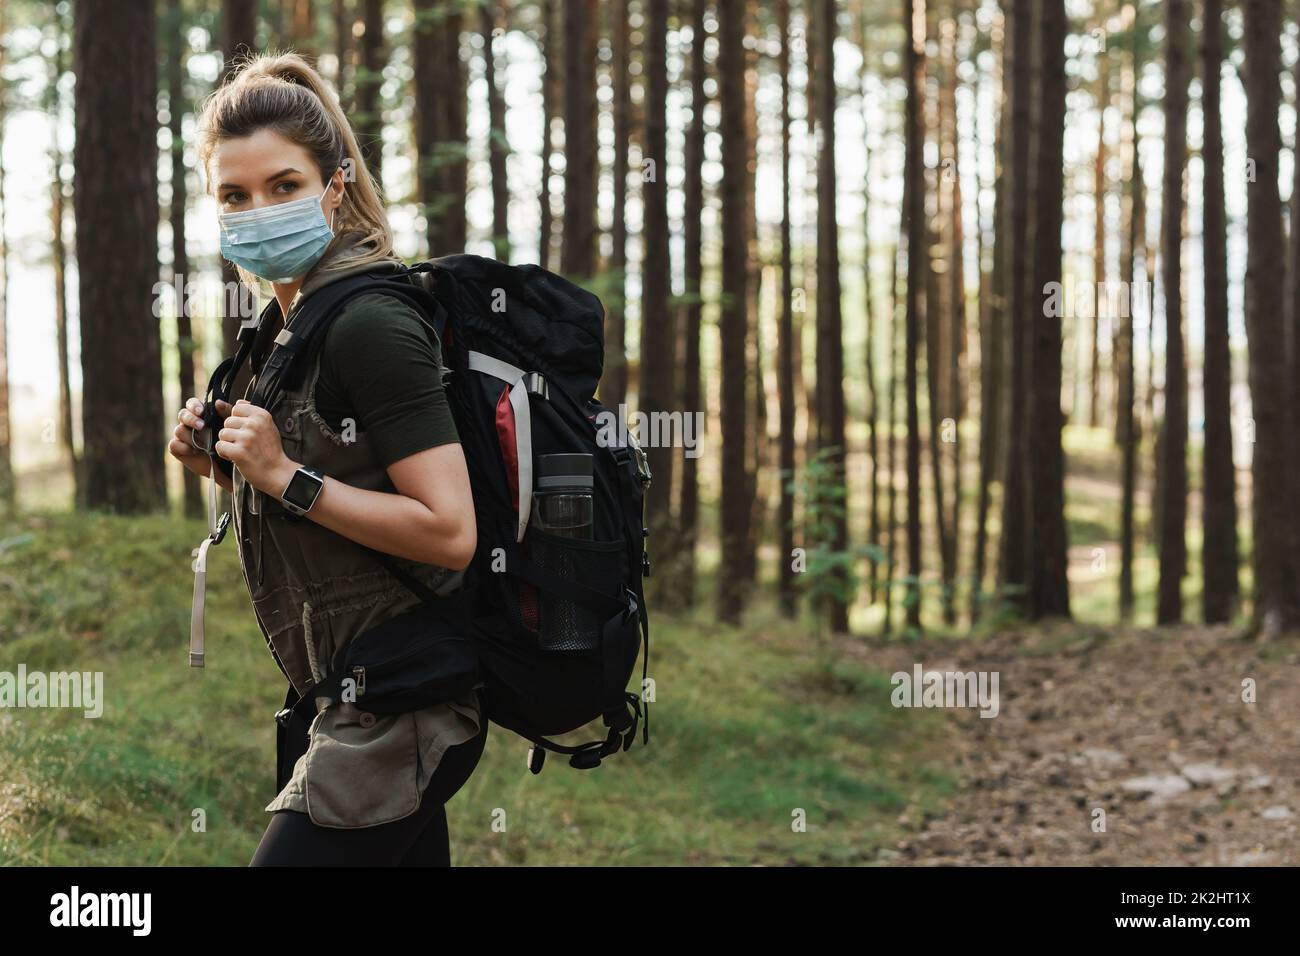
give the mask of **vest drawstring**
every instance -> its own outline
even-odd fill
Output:
[[[311,614],[312,608],[310,603],[304,601],[302,617],[304,642],[309,665],[314,682],[318,684],[322,682],[324,678],[319,666],[316,647],[311,626]]]

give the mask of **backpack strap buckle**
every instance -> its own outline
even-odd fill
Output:
[[[527,372],[523,377],[525,386],[530,393],[549,400],[549,389],[545,378],[539,372]]]

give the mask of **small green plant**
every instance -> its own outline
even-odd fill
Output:
[[[829,614],[832,604],[852,605],[860,582],[858,567],[862,558],[885,561],[885,552],[876,546],[846,547],[838,546],[837,537],[846,515],[846,490],[843,479],[841,450],[835,445],[820,449],[807,463],[801,477],[788,483],[787,489],[803,500],[803,560],[798,581],[817,612],[814,634],[819,667],[830,673],[836,662],[831,651]]]

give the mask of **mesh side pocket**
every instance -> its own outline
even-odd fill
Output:
[[[559,577],[609,595],[620,593],[622,589],[623,544],[619,542],[597,542],[559,537],[529,530],[530,558],[541,569]],[[587,651],[599,647],[605,616],[539,588],[537,595],[539,620],[539,642],[542,649],[556,651]]]

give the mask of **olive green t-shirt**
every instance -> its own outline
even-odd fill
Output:
[[[437,355],[424,322],[410,306],[389,295],[363,294],[350,301],[325,332],[315,390],[316,411],[338,432],[345,418],[354,419],[356,431],[366,431],[382,467],[429,448],[460,440],[443,387]]]

